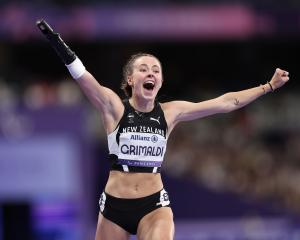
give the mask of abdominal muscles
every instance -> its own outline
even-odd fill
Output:
[[[129,173],[117,171],[110,171],[109,178],[105,188],[105,192],[115,197],[124,198],[138,198],[147,196],[159,191],[164,187],[162,182],[160,173]]]

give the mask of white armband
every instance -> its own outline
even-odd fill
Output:
[[[65,66],[68,68],[68,69],[72,77],[76,80],[82,76],[85,72],[86,71],[85,67],[81,61],[77,56],[76,59],[71,63]]]

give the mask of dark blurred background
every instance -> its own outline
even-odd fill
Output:
[[[98,199],[105,185],[109,169],[106,138],[99,115],[86,99],[57,56],[35,26],[35,20],[43,18],[63,37],[101,84],[111,88],[124,98],[120,88],[123,66],[130,55],[139,52],[148,52],[157,56],[162,62],[164,77],[164,85],[158,97],[161,102],[178,99],[192,101],[201,101],[216,97],[227,92],[258,86],[269,81],[277,67],[289,70],[291,80],[281,89],[262,97],[248,106],[233,113],[222,114],[179,125],[170,138],[166,160],[163,167],[165,186],[171,196],[175,219],[177,240],[249,240],[264,239],[300,240],[300,138],[299,81],[298,56],[300,52],[300,2],[295,0],[278,1],[222,0],[197,0],[107,1],[59,0],[10,1],[0,0],[0,240],[73,240],[94,239],[98,210]]]

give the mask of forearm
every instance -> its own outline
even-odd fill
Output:
[[[245,106],[252,102],[258,98],[272,91],[270,84],[271,83],[266,83],[266,84],[256,87],[236,92],[231,92],[227,93],[220,97],[223,99],[224,105],[224,112],[230,112]]]
[[[100,85],[96,79],[88,72],[82,62],[70,48],[63,40],[58,33],[54,32],[54,31],[47,22],[43,20],[37,21],[37,25],[40,30],[43,34],[49,41],[50,44],[56,52],[65,65],[69,71],[74,80],[76,80],[79,85],[84,93],[87,97],[97,108],[103,112],[111,111],[112,107],[111,106],[111,102],[119,102],[119,98],[111,90]]]

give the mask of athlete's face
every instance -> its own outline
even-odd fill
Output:
[[[162,85],[162,73],[160,63],[156,58],[149,56],[143,56],[137,59],[136,59],[133,65],[133,70],[132,74],[128,78],[128,83],[132,88],[132,95],[134,96],[141,97],[145,99],[150,100],[155,99],[158,92]]]

